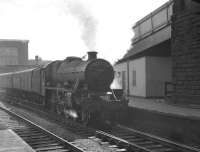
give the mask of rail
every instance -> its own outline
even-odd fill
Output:
[[[48,140],[52,142],[51,138],[52,139],[53,139],[60,145],[60,144],[64,146],[66,150],[70,150],[74,152],[84,152],[83,150],[75,146],[66,140],[54,134],[40,126],[36,124],[35,124],[29,120],[8,109],[4,107],[0,107],[0,109],[4,111],[10,115],[17,118],[17,119],[21,120],[25,123],[27,127],[25,128],[20,128],[22,129],[16,128],[18,129],[12,129],[18,134],[23,138],[21,139],[25,138],[25,141],[29,141],[33,139],[36,139],[36,135],[39,134],[38,140],[39,138],[40,140],[40,142],[38,142],[39,144],[42,143],[42,138],[40,139],[41,136],[46,139],[48,136]],[[56,146],[54,144],[58,145],[54,142],[53,145],[52,145],[51,144],[49,148],[47,145],[42,145],[45,147],[38,148],[37,146],[37,149],[44,149],[44,151],[48,150],[49,149],[47,148],[51,149],[51,146],[55,147],[53,148],[58,148],[58,152],[60,147],[61,149],[61,146]],[[27,135],[29,134],[35,134],[35,136],[34,137],[30,136]],[[36,133],[31,133],[31,131],[38,132]],[[30,144],[35,144],[33,143],[27,143]],[[48,142],[46,140],[44,141]],[[28,133],[27,131],[28,129]],[[34,147],[33,148],[34,150]]]

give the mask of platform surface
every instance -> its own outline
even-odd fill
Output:
[[[194,119],[199,119],[200,121],[200,104],[199,106],[195,105],[188,105],[172,104],[166,103],[164,100],[160,99],[150,99],[135,97],[130,97],[129,100],[129,106],[141,109],[146,109],[146,110],[159,112],[161,113],[174,115],[186,117]]]
[[[35,152],[24,140],[19,137],[16,133],[9,129],[4,129],[6,130],[0,130],[0,152]]]

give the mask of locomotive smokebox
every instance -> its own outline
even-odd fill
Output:
[[[97,59],[97,52],[93,51],[87,52],[88,54],[88,60]]]
[[[58,65],[59,66],[56,72],[54,73],[56,74],[54,80],[56,82],[60,82],[64,84],[64,82],[67,82],[72,89],[77,82],[80,83],[79,89],[86,84],[87,85],[87,89],[91,92],[103,92],[108,91],[112,82],[114,77],[114,73],[113,68],[111,64],[105,60],[101,59],[98,59],[96,56],[97,52],[88,52],[88,60],[86,61],[76,57],[69,57]]]

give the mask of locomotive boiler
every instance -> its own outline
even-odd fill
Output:
[[[47,78],[49,82],[53,82],[60,85],[64,86],[71,85],[78,85],[75,87],[82,87],[87,88],[87,91],[92,92],[105,92],[109,90],[114,77],[114,74],[113,69],[109,62],[105,60],[101,59],[97,59],[96,54],[98,53],[96,52],[88,52],[88,60],[85,61],[80,58],[76,57],[68,57],[63,61],[59,64],[58,68],[55,69],[56,71],[52,73],[52,78]],[[81,83],[81,86],[77,86],[80,85]],[[51,74],[48,75],[51,76]]]
[[[27,105],[31,106],[35,106],[39,108],[56,114],[70,119],[74,119],[82,122],[86,124],[92,122],[97,122],[104,121],[118,111],[121,107],[121,102],[111,102],[105,98],[107,96],[107,92],[110,91],[110,86],[114,78],[114,73],[112,65],[106,60],[97,58],[97,52],[88,52],[88,59],[84,60],[78,57],[68,57],[64,60],[60,61],[54,61],[45,66],[26,70],[22,71],[0,74],[0,87],[6,91],[6,98],[16,102],[23,102]]]

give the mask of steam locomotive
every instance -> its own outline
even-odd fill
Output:
[[[114,78],[114,73],[112,65],[104,59],[97,59],[97,52],[88,52],[88,60],[84,60],[78,57],[67,57],[65,60],[52,62],[45,66],[41,67],[34,68],[22,71],[0,74],[0,87],[5,90],[5,94],[4,98],[8,99],[17,103],[24,102],[30,106],[34,105],[40,108],[42,108],[48,111],[67,118],[76,120],[87,124],[91,122],[103,121],[111,119],[114,120],[114,118],[123,105],[120,102],[112,101],[108,98],[107,94],[110,90],[110,86]]]

